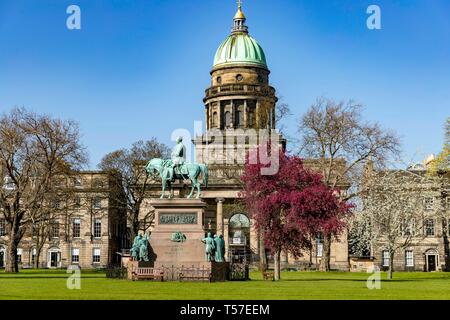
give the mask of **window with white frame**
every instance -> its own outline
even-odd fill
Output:
[[[405,253],[405,261],[406,267],[413,267],[414,265],[414,258],[413,251],[411,250],[406,250]]]
[[[36,248],[32,248],[31,251],[31,263],[34,264],[36,257]]]
[[[59,222],[55,221],[53,221],[51,225],[51,228],[50,233],[52,238],[58,238],[59,236]]]
[[[80,237],[81,225],[81,220],[79,219],[74,219],[73,222],[73,236],[74,238],[78,238]]]
[[[74,186],[77,187],[81,187],[82,185],[82,181],[80,177],[75,177],[73,180]]]
[[[102,205],[101,207],[101,199],[99,198],[95,198],[93,201],[93,208],[96,209],[101,209]]]
[[[71,262],[74,263],[79,263],[79,248],[72,248],[71,257]]]
[[[94,237],[96,238],[100,238],[101,236],[101,219],[95,219],[94,224],[94,231],[93,229]]]
[[[432,210],[434,205],[434,198],[430,197],[425,197],[424,200],[424,206],[425,210]]]
[[[22,263],[22,255],[23,251],[22,248],[17,248],[17,263]]]
[[[320,234],[319,234],[316,239],[316,248],[317,252],[316,253],[317,257],[322,257],[323,255],[323,236]]]
[[[5,236],[6,234],[6,223],[5,219],[0,219],[0,236]]]
[[[435,226],[434,219],[426,219],[424,225],[425,223],[425,235],[428,236],[434,236],[435,234]]]
[[[3,180],[3,189],[8,190],[15,190],[15,184],[13,180],[10,176],[5,176]]]
[[[404,221],[401,226],[402,230],[402,235],[405,236],[414,236],[415,234],[415,219],[412,219],[408,220],[404,220]]]
[[[385,267],[389,267],[390,263],[390,255],[388,250],[384,250],[383,252],[382,250],[382,266]]]
[[[57,210],[61,208],[61,201],[59,200],[56,200],[52,201],[52,208],[56,210]]]
[[[94,248],[93,251],[93,263],[100,263],[100,256],[101,252],[100,248]]]
[[[74,207],[76,208],[80,208],[81,206],[81,199],[80,197],[76,197],[73,199]]]
[[[317,257],[322,257],[323,255],[323,243],[317,243]]]

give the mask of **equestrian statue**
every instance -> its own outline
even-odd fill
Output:
[[[150,174],[158,173],[162,181],[162,193],[160,198],[163,199],[165,195],[166,185],[168,185],[170,192],[168,197],[169,199],[173,197],[173,191],[172,184],[177,180],[182,181],[187,180],[191,180],[191,191],[187,198],[192,198],[195,188],[197,189],[197,193],[196,198],[199,198],[201,193],[201,184],[199,181],[199,176],[202,175],[202,179],[205,186],[207,188],[208,180],[208,168],[206,164],[186,163],[186,149],[183,143],[182,137],[178,137],[176,140],[176,145],[173,150],[171,155],[171,159],[161,159],[157,158],[150,160],[146,166],[146,171]]]

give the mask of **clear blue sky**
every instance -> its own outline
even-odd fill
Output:
[[[89,151],[93,169],[105,153],[130,145],[134,141],[154,136],[172,147],[171,134],[175,128],[186,128],[193,131],[193,121],[204,119],[203,95],[210,82],[209,74],[216,48],[229,33],[236,8],[235,0],[0,0],[0,113],[16,105],[63,118],[71,118],[80,122],[84,142]],[[295,113],[288,122],[290,134],[295,134],[295,121],[319,95],[339,99],[353,98],[365,105],[365,117],[395,130],[402,138],[405,160],[420,160],[428,154],[439,152],[443,142],[443,123],[450,113],[450,0],[323,0],[245,0],[244,9],[251,34],[264,48],[271,71],[271,83]],[[382,12],[382,30],[373,31],[366,28],[366,9],[371,4],[380,5]],[[71,3],[81,7],[82,29],[70,31],[66,27],[66,9]]]

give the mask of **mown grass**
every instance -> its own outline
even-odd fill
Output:
[[[199,282],[161,282],[142,281],[134,282],[125,280],[107,279],[102,271],[82,271],[81,290],[67,290],[66,282],[69,275],[63,270],[21,270],[20,274],[7,274],[0,271],[0,299],[18,299],[22,300],[37,299],[53,300],[66,299],[77,299],[108,300],[112,299],[129,300],[137,299],[174,300],[264,300],[268,299],[301,300],[341,299],[345,300],[428,299],[450,299],[450,273],[394,273],[394,280],[386,280],[386,274],[382,274],[381,290],[369,290],[365,283],[370,274],[335,272],[326,273],[314,272],[282,272],[282,281],[277,282],[263,281],[260,274],[256,272],[251,272],[251,280],[246,282],[203,283]]]

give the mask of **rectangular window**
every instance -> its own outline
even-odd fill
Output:
[[[5,236],[6,234],[6,223],[5,219],[0,219],[0,236]]]
[[[322,257],[323,255],[323,243],[317,243],[317,257]]]
[[[93,208],[96,209],[101,209],[101,199],[99,198],[95,198],[93,201]]]
[[[58,238],[59,236],[59,222],[53,222],[51,226],[51,230],[50,233],[52,238]]]
[[[435,235],[435,231],[434,220],[432,219],[426,219],[425,222],[425,235],[428,236],[433,236]]]
[[[98,178],[96,178],[95,180],[94,178],[93,184],[94,188],[103,188],[104,185],[102,180]]]
[[[81,178],[77,177],[76,176],[73,180],[74,186],[77,187],[81,187],[82,185],[82,183]]]
[[[22,248],[17,248],[17,261],[18,263],[22,263],[22,252],[23,252]]]
[[[71,259],[72,263],[78,263],[79,261],[79,249],[77,248],[72,248],[72,250]]]
[[[319,233],[316,237],[316,251],[317,249],[316,256],[318,257],[322,257],[323,255],[323,235]]]
[[[94,248],[93,251],[93,263],[100,263],[100,248]]]
[[[10,191],[15,190],[15,185],[12,178],[9,176],[5,176],[4,178],[3,189],[8,190]]]
[[[60,201],[58,200],[54,200],[52,203],[52,208],[55,209],[60,209],[61,205]]]
[[[389,267],[390,263],[390,256],[389,251],[385,250],[382,253],[382,266],[385,267]]]
[[[425,210],[432,210],[434,205],[434,198],[430,197],[426,197],[425,199],[424,197],[424,206]]]
[[[415,234],[415,220],[413,219],[409,220],[405,220],[402,224],[401,227],[403,236],[414,236]]]
[[[406,251],[405,252],[405,261],[406,267],[413,267],[414,265],[414,261],[413,252],[412,250],[408,250]]]
[[[74,219],[73,222],[73,237],[75,238],[79,238],[80,236],[80,232],[81,220],[79,219]]]
[[[94,237],[96,238],[100,238],[101,236],[101,220],[99,219],[95,219],[94,226],[94,231],[93,229]]]
[[[75,209],[76,208],[80,208],[81,206],[81,198],[79,197],[75,197],[73,201]]]
[[[31,263],[34,264],[36,257],[36,248],[32,248],[31,253]]]

